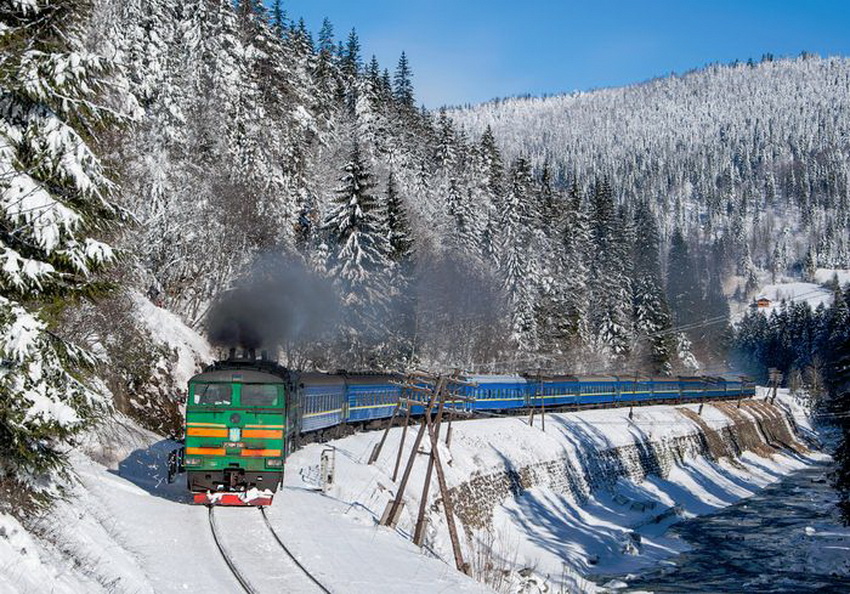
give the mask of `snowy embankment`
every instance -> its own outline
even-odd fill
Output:
[[[751,495],[779,478],[822,457],[802,444],[789,414],[762,401],[751,401],[738,408],[734,403],[700,406],[659,406],[635,409],[630,419],[628,408],[547,415],[546,433],[519,417],[469,421],[454,425],[451,448],[441,447],[455,509],[462,528],[465,553],[477,576],[503,587],[545,582],[590,590],[596,588],[581,576],[633,571],[682,550],[682,542],[663,537],[664,530],[680,519],[710,512]],[[380,435],[363,433],[325,445],[310,445],[291,458],[287,483],[291,489],[310,485],[317,474],[320,452],[331,444],[337,451],[336,481],[329,496],[356,504],[362,521],[376,521],[398,485],[391,480],[401,430],[393,430],[376,465],[365,464]],[[452,553],[435,480],[431,490],[426,543],[433,553],[452,563]],[[413,532],[426,465],[423,455],[414,468],[398,530],[406,535]],[[403,458],[407,459],[413,436],[409,435]]]
[[[631,420],[627,408],[546,415],[546,432],[519,417],[454,422],[451,448],[441,445],[448,483],[457,510],[465,556],[477,575],[503,591],[545,582],[595,590],[582,574],[631,571],[681,550],[682,543],[663,537],[664,529],[680,518],[709,512],[743,498],[818,457],[797,441],[785,414],[763,402],[744,403],[739,410],[732,404],[681,407],[659,406],[635,409]],[[204,508],[190,505],[182,483],[165,482],[167,452],[177,445],[118,419],[72,456],[81,484],[71,497],[26,530],[6,516],[0,526],[0,584],[2,591],[237,592],[238,588],[213,544]],[[375,592],[490,591],[455,570],[435,478],[431,490],[425,551],[410,543],[428,456],[418,455],[396,531],[376,525],[398,485],[391,480],[401,429],[392,430],[377,464],[366,463],[382,432],[361,433],[326,444],[310,444],[289,458],[285,484],[269,512],[271,522],[293,552],[333,592]],[[282,553],[267,545],[267,535],[254,534],[257,510],[229,509],[223,517],[225,526],[246,526],[240,535],[228,530],[228,543],[242,559],[261,556],[263,563],[247,566],[261,585],[285,582]],[[318,489],[320,455],[331,447],[335,452],[334,483],[325,495]],[[416,428],[411,426],[402,458],[406,461]]]

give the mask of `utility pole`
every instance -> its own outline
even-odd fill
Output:
[[[539,368],[535,378],[535,386],[534,393],[540,400],[540,412],[542,427],[542,431],[545,432],[545,394],[543,391],[542,374]],[[530,402],[531,410],[529,421],[529,425],[533,427],[535,413],[536,411],[533,400],[535,396],[532,396],[532,401]]]
[[[370,465],[377,461],[378,457],[379,457],[388,435],[393,426],[398,415],[402,400],[400,396],[389,422],[378,444],[374,447],[367,464]]]
[[[435,455],[434,444],[432,443],[431,449],[420,501],[420,505],[414,532],[413,541],[416,545],[422,547],[424,540],[425,515],[427,507],[427,500],[429,492],[432,475],[435,463]],[[445,398],[443,393],[445,382],[443,378],[440,378],[437,383],[438,396],[437,397],[439,401],[434,430],[439,438],[439,432],[445,406]]]
[[[780,386],[784,376],[777,368],[769,368],[769,384],[772,388],[772,394],[770,397],[770,404],[773,405],[777,396],[779,386]],[[743,378],[742,380],[742,387],[743,385]]]
[[[402,433],[394,467],[392,479],[394,483],[397,478],[407,431],[410,423],[411,407],[408,399],[405,404],[406,411],[405,422]]]
[[[454,517],[453,507],[439,451],[440,426],[448,403],[451,415],[458,402],[465,403],[472,399],[450,391],[447,386],[451,384],[458,385],[467,383],[459,380],[459,370],[451,376],[435,376],[422,373],[408,375],[408,384],[403,388],[411,394],[420,394],[419,400],[409,396],[407,403],[408,414],[414,403],[424,406],[423,419],[395,497],[389,502],[380,522],[383,526],[395,526],[403,504],[403,497],[425,430],[428,434],[431,448],[413,539],[414,543],[420,546],[424,543],[427,505],[431,479],[434,469],[436,472],[457,569],[469,575],[469,565],[464,561]],[[434,407],[438,410],[434,416]]]
[[[429,419],[437,394],[436,390],[431,393],[431,395],[426,402],[421,402],[425,407],[422,421],[409,458],[395,497],[389,502],[381,519],[380,525],[395,527],[398,517],[403,506],[403,497],[412,469],[417,453],[426,430],[426,419]],[[410,406],[412,398],[408,398],[408,406]]]
[[[428,414],[427,419],[431,441],[432,455],[436,468],[438,481],[442,497],[446,520],[455,559],[457,569],[467,575],[471,575],[471,570],[469,565],[464,561],[455,523],[454,517],[453,506],[439,454],[439,440],[433,421]]]

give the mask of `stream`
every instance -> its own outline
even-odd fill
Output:
[[[650,591],[655,592],[850,592],[850,530],[842,525],[836,508],[837,494],[831,487],[827,477],[831,465],[822,464],[794,473],[750,498],[710,515],[685,521],[671,528],[669,533],[686,541],[693,548],[637,575],[606,576],[598,582],[618,592]]]

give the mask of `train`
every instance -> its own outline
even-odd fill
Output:
[[[401,376],[389,374],[320,373],[291,371],[264,357],[257,358],[251,351],[215,363],[189,380],[181,467],[185,472],[194,503],[209,505],[268,506],[282,482],[286,457],[304,436],[319,435],[332,429],[380,423],[393,416],[402,395]],[[466,375],[461,375],[453,391],[462,407],[471,414],[519,413],[535,408],[557,410],[748,398],[755,395],[755,386],[748,378],[694,376],[664,377],[520,374],[516,375]],[[422,406],[411,406],[412,414],[423,414]]]

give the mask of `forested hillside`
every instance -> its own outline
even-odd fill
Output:
[[[538,99],[530,98],[505,99],[450,112],[454,120],[473,137],[490,129],[507,158],[527,157],[537,169],[546,165],[585,178],[603,175],[609,179],[619,200],[629,203],[650,199],[667,237],[677,227],[705,242],[728,234],[741,274],[753,264],[780,275],[810,259],[813,266],[845,268],[850,266],[850,244],[848,238],[848,133],[850,129],[850,62],[845,58],[822,59],[805,53],[796,59],[775,60],[768,54],[759,62],[716,65],[682,75],[673,75],[633,86]]]
[[[4,300],[0,302],[4,395],[33,379],[32,369],[52,371],[33,384],[33,401],[22,401],[16,422],[64,428],[91,417],[106,389],[126,411],[161,410],[173,390],[167,363],[174,355],[137,324],[132,295],[145,294],[221,344],[274,349],[293,368],[395,369],[415,366],[459,366],[469,370],[664,373],[726,370],[730,296],[748,300],[760,274],[810,273],[818,266],[850,266],[848,160],[849,61],[812,57],[715,67],[630,87],[545,99],[516,99],[434,113],[416,106],[414,55],[387,66],[370,57],[355,32],[336,32],[329,20],[315,33],[276,2],[216,0],[14,0],[3,12],[1,171]],[[169,425],[159,413],[142,417],[160,429]],[[24,457],[26,444],[10,438]]]
[[[355,30],[338,36],[327,21],[315,39],[300,21],[289,19],[278,2],[268,11],[260,2],[137,0],[103,4],[95,12],[92,42],[120,56],[146,114],[141,123],[115,141],[121,156],[125,205],[141,223],[126,247],[137,256],[143,282],[193,325],[204,325],[212,302],[246,275],[267,277],[283,267],[310,285],[310,274],[329,279],[335,287],[337,331],[258,338],[258,342],[283,342],[290,364],[356,368],[392,367],[411,360],[475,368],[669,371],[722,366],[728,295],[748,299],[761,269],[776,275],[848,264],[848,61],[813,57],[716,67],[631,87],[539,100],[516,99],[438,114],[417,109],[411,64],[403,53],[391,71],[366,58]],[[313,309],[301,310],[304,294],[295,292],[282,312],[293,324],[312,328]]]

